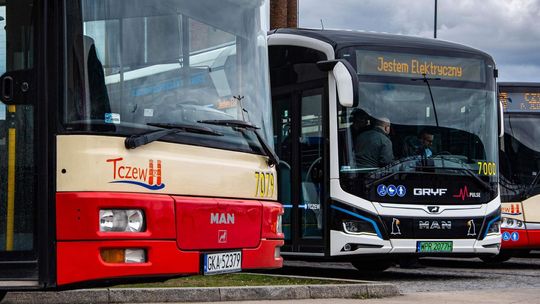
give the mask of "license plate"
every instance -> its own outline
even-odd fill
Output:
[[[232,251],[230,252],[214,253],[210,253],[204,254],[204,266],[203,273],[204,275],[225,273],[236,272],[241,271],[242,251]]]
[[[451,241],[420,241],[418,242],[417,243],[417,252],[452,252],[453,248],[453,242]]]

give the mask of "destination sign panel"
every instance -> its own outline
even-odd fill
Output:
[[[485,82],[485,64],[483,60],[477,59],[436,56],[432,56],[417,54],[356,50],[357,64],[357,71],[359,75],[389,76],[413,78],[422,78],[424,73],[427,78],[438,78],[446,80],[453,80],[477,82]]]
[[[540,112],[540,92],[530,92],[510,93],[502,92],[499,94],[499,98],[503,105],[504,111],[509,112]]]

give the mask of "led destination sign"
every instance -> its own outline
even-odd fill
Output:
[[[504,110],[508,112],[540,112],[540,92],[511,93],[502,92],[498,95],[500,99],[503,104]]]
[[[477,59],[436,56],[431,56],[416,54],[398,53],[358,50],[356,51],[357,61],[357,70],[359,75],[392,76],[414,78],[422,77],[423,73],[429,78],[439,78],[447,80],[454,80],[478,82],[485,82],[485,72],[484,61]]]

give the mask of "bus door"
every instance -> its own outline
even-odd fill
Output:
[[[323,81],[281,90],[277,88],[272,90],[273,100],[274,133],[276,152],[280,159],[278,174],[279,186],[279,200],[284,205],[285,213],[283,217],[283,229],[285,236],[285,245],[282,249],[282,253],[293,252],[312,253],[316,255],[324,255],[325,209],[324,205],[326,194],[325,172],[326,160],[325,155],[326,113],[324,100],[326,95]]]
[[[38,285],[38,269],[36,243],[36,173],[35,157],[37,153],[35,143],[35,103],[27,98],[36,88],[33,79],[35,32],[33,28],[35,15],[34,0],[21,0],[13,1],[1,0],[0,5],[0,83],[1,100],[0,105],[0,295],[3,288],[24,288]]]

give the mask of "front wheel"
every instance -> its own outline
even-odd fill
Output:
[[[508,261],[511,257],[512,259],[512,253],[510,252],[504,251],[500,251],[499,254],[492,256],[484,256],[479,258],[484,262],[488,264],[499,264]]]
[[[359,271],[362,272],[382,272],[386,270],[394,265],[394,261],[392,260],[360,260],[358,261],[354,261],[350,263]]]

